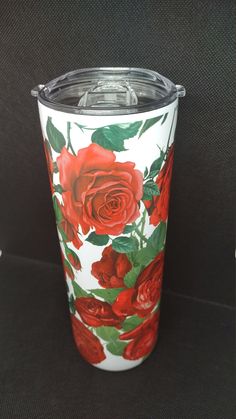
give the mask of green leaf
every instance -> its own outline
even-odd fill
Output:
[[[66,242],[68,241],[67,235],[66,234],[59,224],[58,223],[57,227],[61,235],[63,241]]]
[[[73,284],[74,293],[76,298],[85,297],[89,297],[92,295],[90,294],[84,290],[74,281],[73,280],[72,286]]]
[[[135,226],[131,225],[126,225],[126,226],[123,232],[124,234],[128,234],[132,232],[135,228]]]
[[[144,318],[141,318],[135,315],[127,318],[126,318],[122,324],[122,329],[126,332],[130,331],[134,329],[141,324],[144,320]]]
[[[137,134],[142,122],[137,122],[129,124],[116,124],[99,128],[94,131],[91,138],[92,142],[98,144],[104,148],[110,150],[119,152],[126,150],[124,146],[124,140],[134,137]]]
[[[68,271],[67,273],[73,278],[74,278],[74,274],[71,266],[67,259],[64,259],[63,262],[65,270],[67,269]]]
[[[122,356],[123,353],[126,346],[127,346],[127,342],[123,342],[116,340],[118,341],[115,341],[108,343],[106,347],[108,351],[114,355],[121,356]]]
[[[153,178],[152,179],[158,174],[160,170],[164,160],[165,155],[161,150],[161,154],[160,157],[153,161],[150,168],[149,178]]]
[[[124,142],[123,140],[117,137],[113,136],[109,128],[110,127],[105,127],[101,128],[98,128],[92,135],[92,143],[95,143],[101,146],[106,149],[119,152],[121,151],[125,151]]]
[[[151,172],[150,170],[149,178],[153,179],[159,172],[159,170],[152,170]]]
[[[68,259],[72,265],[75,269],[81,269],[81,265],[80,260],[77,254],[71,249],[66,245],[65,244],[65,249],[66,255]],[[72,256],[73,263],[71,260],[70,256]]]
[[[163,121],[162,119],[161,125],[163,125],[166,120],[168,116],[168,114],[167,112],[164,116]]]
[[[160,194],[160,193],[159,189],[157,185],[154,181],[150,179],[144,184],[143,188],[144,192],[143,195],[142,200],[151,200],[153,196],[156,196]]]
[[[136,258],[135,260],[135,256],[137,252],[131,252],[127,254],[127,256],[132,265],[136,265],[135,266],[138,264],[135,264]]]
[[[150,168],[150,172],[155,171],[159,171],[161,168],[163,162],[164,156],[165,155],[161,155],[160,157],[153,161],[153,163],[152,163]]]
[[[127,124],[120,124],[116,125],[118,126],[120,130],[120,134],[124,140],[132,138],[136,135],[137,135],[139,130],[142,125],[142,121],[138,121],[133,123]]]
[[[158,148],[160,153],[160,157],[164,162],[165,155],[166,153],[157,145]]]
[[[112,240],[112,248],[116,251],[120,253],[128,253],[137,250],[138,246],[137,240],[135,238],[131,237],[120,236]]]
[[[53,200],[53,204],[55,213],[56,221],[57,224],[61,223],[61,222],[63,218],[63,217],[59,204],[59,202],[55,195],[53,195],[52,200]]]
[[[63,189],[59,183],[58,185],[54,185],[54,189],[56,193],[57,192],[61,194],[62,194],[63,190]]]
[[[164,116],[162,115],[160,116],[156,116],[158,117],[151,118],[145,121],[139,134],[139,139],[144,133],[145,132],[156,123]]]
[[[155,257],[158,251],[151,246],[146,246],[145,248],[141,249],[137,252],[132,254],[132,259],[134,266],[140,266],[146,267]]]
[[[89,234],[90,235],[86,238],[86,242],[87,241],[91,243],[98,246],[103,246],[107,244],[109,240],[109,236],[107,235],[99,235],[94,232],[93,232]]]
[[[75,301],[73,295],[71,294],[69,298],[69,308],[71,313],[74,314],[75,314],[75,310],[76,312],[74,302]]]
[[[153,233],[148,240],[146,247],[137,251],[138,252],[133,252],[127,255],[130,261],[133,265],[133,269],[137,269],[138,274],[137,274],[136,280],[140,272],[140,271],[150,264],[158,254],[164,247],[165,243],[166,230],[166,226],[160,226],[160,228],[155,229]],[[130,279],[130,286],[128,281],[127,283],[125,278],[125,283],[127,287],[132,287],[132,279]],[[126,276],[131,274],[131,270]],[[164,224],[166,223],[161,223]]]
[[[156,252],[157,255],[158,253],[158,252],[164,248],[166,235],[167,224],[164,222],[160,222],[148,240],[148,247],[152,247]]]
[[[60,153],[62,149],[66,144],[65,138],[64,137],[62,133],[53,125],[51,117],[48,117],[46,128],[46,129],[48,140],[52,148],[58,153]]]
[[[125,285],[129,288],[133,287],[135,284],[137,278],[140,272],[141,268],[141,266],[138,266],[134,267],[125,275],[124,280]]]
[[[101,338],[106,341],[111,342],[109,341],[117,340],[119,336],[119,333],[116,328],[109,326],[100,326],[102,327],[97,327],[95,330],[96,334]]]
[[[91,289],[90,292],[96,296],[100,297],[101,298],[107,302],[111,304],[113,303],[120,292],[124,290],[124,288],[113,288],[109,289]]]

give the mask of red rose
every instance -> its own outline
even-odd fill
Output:
[[[168,156],[166,161],[156,180],[156,184],[157,184],[160,191],[160,195],[153,197],[152,201],[146,201],[144,202],[150,216],[150,223],[154,225],[158,225],[160,221],[166,221],[168,217],[169,198],[170,192],[170,187],[172,172],[173,160],[174,150],[173,143],[169,150]]]
[[[157,338],[157,334],[159,318],[159,311],[150,318],[145,321],[140,325],[136,328],[129,332],[123,334],[119,336],[121,340],[128,340],[133,339],[124,349],[123,357],[128,360],[134,360],[138,359],[147,355],[151,352],[155,345]]]
[[[51,191],[52,195],[54,193],[53,180],[53,168],[54,170],[52,156],[51,150],[45,141],[43,140],[44,151],[45,153],[47,164],[48,171],[49,177],[49,179]]]
[[[136,314],[140,316],[140,317],[144,317],[152,311],[160,298],[161,289],[164,258],[164,253],[160,252],[156,257],[139,275],[136,282],[135,286],[126,290],[122,291],[117,297],[115,301],[112,306],[113,311],[119,316],[126,316]]]
[[[160,314],[160,310],[158,310],[158,311],[151,315],[139,325],[136,328],[122,334],[119,337],[120,340],[129,340],[138,338],[147,330],[151,328],[151,329],[156,330],[157,328],[158,323]]]
[[[122,291],[120,292],[112,306],[113,311],[119,316],[129,316],[135,314],[135,310],[133,306],[133,301],[135,300],[135,296],[136,292],[135,288],[129,288]]]
[[[74,338],[78,349],[85,360],[93,364],[97,364],[106,359],[103,347],[98,338],[88,329],[84,326],[82,322],[78,320],[75,316],[71,315],[72,327]]]
[[[163,271],[164,259],[164,252],[160,252],[156,257],[140,274],[137,279],[135,286],[136,291],[135,298],[133,302],[133,306],[139,316],[144,317],[151,312],[157,303],[160,298]]]
[[[63,240],[66,242],[72,242],[74,246],[78,249],[82,246],[82,242],[79,237],[77,229],[79,227],[71,224],[66,217],[66,214],[64,206],[60,204],[59,200],[55,197],[56,202],[56,206],[59,208],[60,214],[60,222],[58,222],[58,227],[60,231],[60,229],[65,233],[63,236]]]
[[[101,260],[93,263],[91,272],[94,277],[97,278],[100,285],[105,288],[113,288],[124,287],[124,277],[130,270],[133,267],[128,258],[125,254],[119,253],[112,249],[112,246],[110,245],[103,250]]]
[[[80,316],[84,322],[90,326],[96,327],[103,326],[115,326],[119,327],[121,322],[125,318],[118,317],[112,310],[111,305],[106,302],[104,302],[92,297],[80,297],[75,300],[75,307]]]
[[[136,339],[130,342],[125,348],[123,355],[124,358],[128,360],[136,360],[147,355],[151,352],[155,345],[157,337],[154,331],[150,329],[146,331],[143,335]]]
[[[134,169],[134,163],[130,162],[120,163],[115,161],[115,154],[111,151],[107,150],[96,144],[92,144],[87,147],[79,150],[77,156],[74,156],[68,152],[66,148],[63,148],[61,154],[57,159],[61,185],[64,190],[62,194],[66,212],[66,218],[74,225],[80,225],[84,234],[88,233],[90,226],[94,228],[97,234],[108,234],[117,235],[121,234],[126,224],[131,223],[139,216],[139,208],[138,204],[143,194],[143,177],[140,171]]]

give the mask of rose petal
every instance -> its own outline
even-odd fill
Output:
[[[90,363],[95,364],[102,362],[106,358],[103,347],[99,340],[90,330],[86,328],[84,324],[75,317],[76,316],[71,315],[72,328],[75,341],[78,349],[83,357]]]
[[[81,173],[81,174],[89,172],[91,170],[93,171],[99,169],[103,170],[110,167],[111,165],[115,160],[115,156],[113,152],[105,149],[97,144],[91,144],[87,147],[79,150],[78,155],[78,162],[80,163]]]
[[[131,315],[135,313],[135,311],[132,304],[132,299],[135,293],[136,292],[134,288],[130,288],[128,289],[120,292],[112,306],[112,308],[113,312],[119,316],[126,316]]]
[[[57,164],[59,171],[60,183],[63,189],[66,190],[71,190],[72,185],[79,175],[80,171],[80,164],[79,166],[77,157],[68,152],[68,150],[64,147],[61,152],[60,156],[57,159]]]

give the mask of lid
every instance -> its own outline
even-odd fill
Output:
[[[70,72],[51,81],[44,85],[39,85],[32,89],[31,94],[37,97],[39,101],[46,106],[60,111],[79,114],[98,115],[106,115],[129,114],[149,111],[163,107],[171,103],[178,97],[185,96],[185,88],[172,82],[166,78],[154,71],[140,68],[96,68],[82,69]]]

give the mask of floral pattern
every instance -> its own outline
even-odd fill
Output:
[[[138,204],[143,194],[143,180],[142,173],[134,168],[135,164],[131,162],[121,163],[115,161],[115,155],[111,150],[106,150],[97,144],[91,144],[86,148],[79,150],[77,156],[71,155],[65,147],[62,149],[61,154],[57,159],[57,163],[60,176],[60,183],[63,189],[62,196],[66,211],[67,218],[72,224],[76,226],[80,225],[82,230],[83,234],[87,234],[90,229],[94,227],[96,234],[109,234],[118,235],[122,233],[126,225],[136,220],[140,214]]]
[[[168,152],[168,155],[164,165],[161,171],[160,171],[156,180],[156,183],[161,193],[157,196],[152,197],[152,199],[144,202],[150,216],[150,223],[156,226],[161,221],[166,221],[168,217],[169,198],[170,192],[170,184],[172,175],[173,157],[173,153],[174,149],[173,143]]]
[[[157,302],[160,298],[162,277],[164,257],[164,253],[160,252],[157,256],[139,275],[135,283],[134,287],[128,288],[121,291],[113,304],[113,310],[117,315],[121,315],[126,316],[136,314],[141,317],[146,317],[154,308]]]
[[[149,354],[152,350],[155,345],[157,338],[157,334],[159,319],[159,311],[158,311],[136,328],[130,332],[125,333],[119,336],[121,340],[128,340],[130,341],[125,348],[123,355],[125,359],[131,360],[135,360],[143,357]]]
[[[75,307],[78,313],[84,322],[88,325],[93,327],[106,326],[113,326],[120,327],[121,321],[124,320],[124,316],[117,316],[113,310],[111,305],[107,302],[101,301],[96,298],[92,297],[81,297],[75,300]]]
[[[74,336],[77,347],[83,357],[90,363],[95,364],[102,362],[106,358],[103,347],[98,338],[80,321],[73,315],[71,317],[73,334]]]
[[[112,247],[112,245],[107,246],[109,247],[105,247],[102,253],[102,257],[100,261],[97,261],[92,264],[91,271],[92,275],[96,278],[101,286],[105,288],[115,288],[124,287],[124,278],[127,273],[132,269],[132,265],[128,258],[126,254],[116,252]]]
[[[168,212],[169,194],[173,161],[173,144],[169,144],[171,132],[165,149],[159,149],[159,156],[143,171],[133,161],[119,161],[119,155],[126,152],[129,139],[134,137],[139,142],[143,134],[156,124],[164,124],[170,115],[166,113],[158,117],[129,124],[119,124],[96,128],[91,128],[77,124],[78,134],[86,132],[90,134],[90,144],[77,150],[70,139],[71,122],[67,122],[67,139],[56,127],[52,118],[48,116],[44,143],[57,226],[62,252],[62,260],[68,287],[69,304],[71,313],[72,328],[76,344],[82,356],[90,363],[97,364],[105,360],[109,354],[133,361],[145,357],[152,351],[157,338],[164,259],[164,251]],[[80,285],[80,276],[83,272],[83,259],[80,254],[85,244],[101,250],[100,257],[90,262],[90,282],[93,281],[94,287]]]

